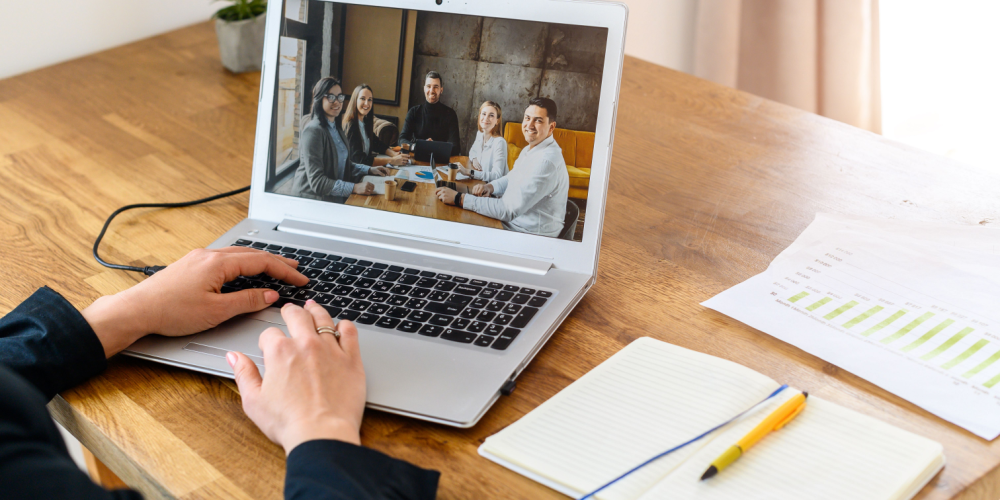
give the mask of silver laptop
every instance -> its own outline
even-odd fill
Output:
[[[336,317],[356,322],[367,375],[367,407],[457,427],[472,427],[500,396],[515,389],[517,378],[595,282],[622,64],[627,8],[618,3],[556,0],[501,0],[482,2],[443,0],[360,0],[350,1],[287,0],[269,3],[248,217],[210,244],[210,249],[238,244],[297,258],[311,283],[298,290],[266,276],[242,277],[224,287],[223,292],[254,286],[278,289],[284,303],[316,299]],[[549,191],[536,206],[512,206],[518,218],[535,210],[549,214],[548,236],[523,231],[525,226],[443,204],[433,197],[434,178],[420,165],[402,167],[414,189],[389,202],[383,195],[350,196],[306,169],[301,155],[319,135],[310,132],[313,87],[325,77],[339,78],[347,107],[354,89],[363,83],[371,87],[376,139],[388,148],[402,135],[415,139],[432,138],[450,107],[457,117],[463,156],[475,146],[485,156],[485,145],[475,145],[483,102],[492,101],[503,113],[498,128],[508,144],[491,141],[488,154],[524,155],[529,150],[520,126],[530,98],[547,96],[558,104],[555,138],[572,175],[566,181],[540,182]],[[240,350],[265,368],[257,337],[269,326],[285,327],[277,306],[236,318],[208,331],[184,338],[146,337],[125,351],[126,355],[230,378],[234,376],[224,357],[228,350]],[[562,230],[552,231],[553,212],[562,210],[561,200],[567,200]],[[439,93],[426,91],[427,73],[438,72]],[[314,166],[326,157],[313,154],[305,159]],[[337,100],[320,96],[319,105]]]

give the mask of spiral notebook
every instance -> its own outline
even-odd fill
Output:
[[[742,365],[652,339],[641,337],[515,423],[487,439],[478,450],[482,456],[576,499],[650,458],[697,435],[755,405],[781,386],[777,382]],[[691,444],[652,463],[595,495],[604,500],[713,499],[815,499],[892,500],[913,498],[944,465],[943,447],[936,442],[811,395],[803,412],[784,428],[769,435],[728,468],[706,482],[699,479],[711,462],[797,391],[786,389],[738,420]]]

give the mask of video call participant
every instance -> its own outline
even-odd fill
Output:
[[[501,134],[502,113],[500,106],[492,101],[485,101],[480,108],[477,127],[478,131],[468,155],[471,168],[462,167],[459,169],[461,173],[472,178],[489,182],[505,176],[509,171],[507,164],[507,144]]]
[[[370,195],[374,193],[374,184],[367,182],[360,182],[365,175],[385,176],[389,171],[384,167],[372,167],[351,161],[349,147],[340,127],[336,125],[336,119],[342,109],[345,98],[338,79],[328,76],[318,81],[313,89],[311,111],[311,119],[301,132],[299,146],[299,165],[294,175],[291,194],[295,196],[344,204],[351,194]]]
[[[380,166],[388,164],[395,166],[407,165],[409,157],[396,152],[382,142],[374,132],[373,94],[371,87],[366,84],[360,84],[354,89],[342,118],[341,125],[347,140],[351,161],[357,164]],[[390,158],[377,158],[379,154],[388,156]]]
[[[141,499],[140,493],[130,490],[106,491],[92,482],[74,463],[44,404],[57,394],[82,383],[106,370],[107,359],[147,334],[182,336],[205,330],[237,315],[264,309],[279,298],[274,290],[258,289],[221,294],[219,286],[239,275],[265,274],[300,287],[310,280],[295,270],[298,262],[241,246],[215,250],[195,250],[139,284],[117,294],[99,298],[81,312],[49,287],[39,289],[0,321],[0,498],[14,500]],[[273,327],[261,333],[260,344],[268,368],[264,377],[245,354],[229,352],[226,359],[234,370],[245,413],[269,439],[282,447],[286,455],[285,498],[364,499],[434,499],[439,475],[360,446],[359,430],[365,403],[365,379],[355,326],[347,320],[335,325],[323,306],[308,302],[304,307],[289,304],[280,309],[291,337]]]
[[[450,205],[457,205],[485,216],[502,221],[505,229],[527,233],[557,237],[563,229],[569,188],[569,179],[561,149],[552,135],[556,127],[557,111],[556,103],[549,98],[535,98],[530,100],[522,121],[522,132],[528,145],[520,154],[509,174],[489,183],[475,186],[471,195],[462,195],[446,187],[438,188],[436,194],[439,200]],[[500,198],[490,198],[494,194]]]
[[[460,155],[462,151],[457,114],[453,109],[439,102],[443,91],[443,81],[441,75],[434,71],[429,71],[425,77],[424,94],[426,102],[410,108],[406,116],[400,136],[400,142],[411,145],[417,140],[445,141],[452,143],[452,156]]]

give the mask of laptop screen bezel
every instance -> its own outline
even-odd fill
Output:
[[[294,197],[265,191],[269,157],[279,40],[284,8],[268,9],[249,208],[248,218],[275,222],[290,219],[383,234],[398,233],[421,236],[440,243],[552,262],[557,268],[595,275],[606,198],[615,120],[624,54],[624,42],[627,8],[620,3],[567,0],[494,0],[486,2],[462,2],[443,0],[442,5],[436,5],[435,0],[347,0],[334,3],[372,6],[608,28],[608,34],[601,88],[592,167],[588,191],[586,218],[581,242],[571,241],[455,222]]]

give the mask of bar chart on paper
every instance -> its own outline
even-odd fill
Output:
[[[707,301],[706,305],[848,370],[928,410],[989,440],[1000,434],[1000,323],[989,304],[1000,302],[1000,276],[983,269],[994,268],[997,257],[976,251],[957,262],[948,262],[956,255],[953,248],[930,252],[918,239],[904,237],[868,241],[861,233],[834,233],[781,256],[763,273]],[[990,267],[978,268],[978,260]]]

